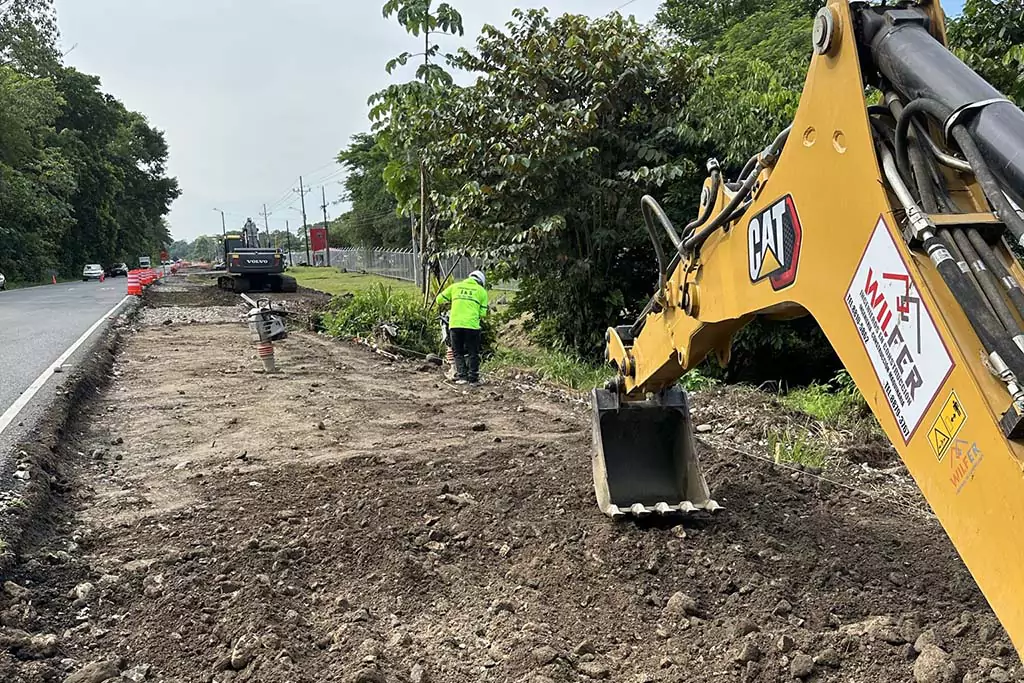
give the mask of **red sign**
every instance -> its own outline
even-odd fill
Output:
[[[310,228],[310,243],[313,251],[321,251],[327,249],[327,229],[322,227],[320,228]]]
[[[162,261],[166,261],[169,259],[169,255],[167,251],[163,250],[160,254],[160,257]]]

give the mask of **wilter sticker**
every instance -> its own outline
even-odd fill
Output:
[[[846,295],[846,303],[905,442],[909,442],[953,368],[953,361],[894,241],[884,219],[880,217]]]

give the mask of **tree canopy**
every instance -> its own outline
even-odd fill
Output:
[[[514,305],[532,321],[532,335],[543,342],[593,357],[601,347],[604,327],[632,318],[652,294],[656,275],[653,252],[637,208],[642,194],[653,193],[679,223],[693,215],[709,156],[736,171],[793,120],[802,92],[811,55],[811,21],[821,3],[816,0],[664,0],[653,25],[643,25],[615,13],[597,19],[578,15],[555,16],[544,10],[516,10],[506,26],[484,26],[472,47],[446,57],[448,67],[470,73],[471,83],[463,86],[444,76],[393,87],[374,97],[373,134],[357,136],[339,158],[352,172],[346,187],[353,209],[347,216],[352,243],[371,246],[406,246],[411,238],[406,225],[390,217],[420,210],[418,172],[425,174],[437,249],[474,255],[498,275],[518,277],[521,288]],[[949,25],[954,49],[1000,89],[1021,101],[1021,0],[968,0],[963,16]],[[837,362],[814,323],[755,328],[739,341],[750,357],[777,354],[780,348],[794,348],[826,378]],[[393,0],[387,7],[412,6],[429,11],[431,3]],[[757,363],[738,372],[757,372]],[[403,55],[389,69],[413,57]]]
[[[84,263],[132,262],[140,255],[152,255],[171,241],[165,217],[179,192],[176,180],[166,176],[168,149],[163,133],[153,128],[142,114],[132,111],[101,90],[100,79],[59,64],[55,47],[56,25],[50,0],[9,0],[0,3],[0,269],[12,282],[48,279],[51,274],[76,275]]]

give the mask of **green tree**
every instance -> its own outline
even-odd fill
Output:
[[[423,61],[417,68],[415,81],[393,85],[371,96],[371,117],[375,122],[379,142],[388,152],[390,160],[384,176],[390,190],[398,201],[405,215],[419,214],[418,238],[424,273],[436,251],[439,225],[430,206],[429,194],[438,179],[430,177],[422,150],[433,137],[435,119],[430,113],[445,100],[444,95],[453,89],[453,79],[446,69],[435,60],[441,55],[440,46],[432,42],[432,37],[439,35],[464,35],[462,16],[450,4],[443,2],[435,5],[433,0],[387,0],[383,8],[384,18],[394,17],[410,35],[423,38],[423,53],[405,52],[388,62],[386,69],[389,74],[413,58],[422,57]],[[418,177],[418,195],[413,193]],[[428,289],[428,280],[424,277],[424,290]],[[444,55],[449,62],[451,55]]]
[[[445,169],[461,181],[450,194],[434,193],[450,226],[446,244],[453,249],[468,243],[500,273],[521,279],[515,307],[532,313],[538,339],[594,357],[602,346],[604,329],[637,312],[653,291],[657,278],[653,251],[640,218],[639,199],[646,192],[660,192],[671,183],[688,186],[687,199],[695,202],[703,176],[704,149],[700,137],[681,117],[693,88],[689,66],[674,59],[659,43],[653,29],[616,14],[596,20],[572,14],[554,18],[544,10],[516,11],[504,31],[485,26],[474,51],[461,51],[455,63],[479,76],[476,82],[436,109],[439,132],[428,151],[428,167]]]
[[[0,0],[0,64],[15,68],[32,75],[41,75],[50,74],[59,64],[59,57],[56,46],[58,35],[56,16],[52,0]]]
[[[375,136],[367,134],[358,134],[353,137],[349,146],[339,154],[338,160],[349,170],[344,182],[346,200],[352,204],[352,209],[337,222],[337,227],[332,229],[332,236],[337,233],[338,239],[350,244],[369,247],[408,248],[412,235],[408,220],[403,220],[399,217],[397,200],[388,190],[384,178],[390,159],[385,149],[378,145]]]
[[[1024,107],[1024,0],[966,0],[962,14],[949,23],[949,41],[956,54],[1005,95],[1016,102],[1017,106]]]

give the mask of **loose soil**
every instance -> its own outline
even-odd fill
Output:
[[[764,423],[783,413],[770,397],[751,390],[721,390],[693,396],[705,429],[699,451],[716,500],[727,509],[709,520],[613,523],[598,514],[590,485],[590,420],[585,406],[524,382],[495,380],[474,392],[449,386],[433,366],[387,360],[366,350],[298,329],[276,346],[279,374],[264,374],[229,298],[183,278],[172,278],[149,295],[151,305],[121,346],[105,389],[80,410],[75,430],[66,433],[51,475],[62,482],[49,510],[50,531],[23,551],[0,596],[0,681],[331,682],[591,681],[911,681],[920,649],[936,667],[916,666],[928,681],[1021,680],[1019,659],[949,542],[898,465],[882,452],[874,468],[853,445],[837,443],[824,478],[764,461]],[[292,303],[307,312],[317,303],[300,292]],[[197,315],[201,304],[220,307]]]

